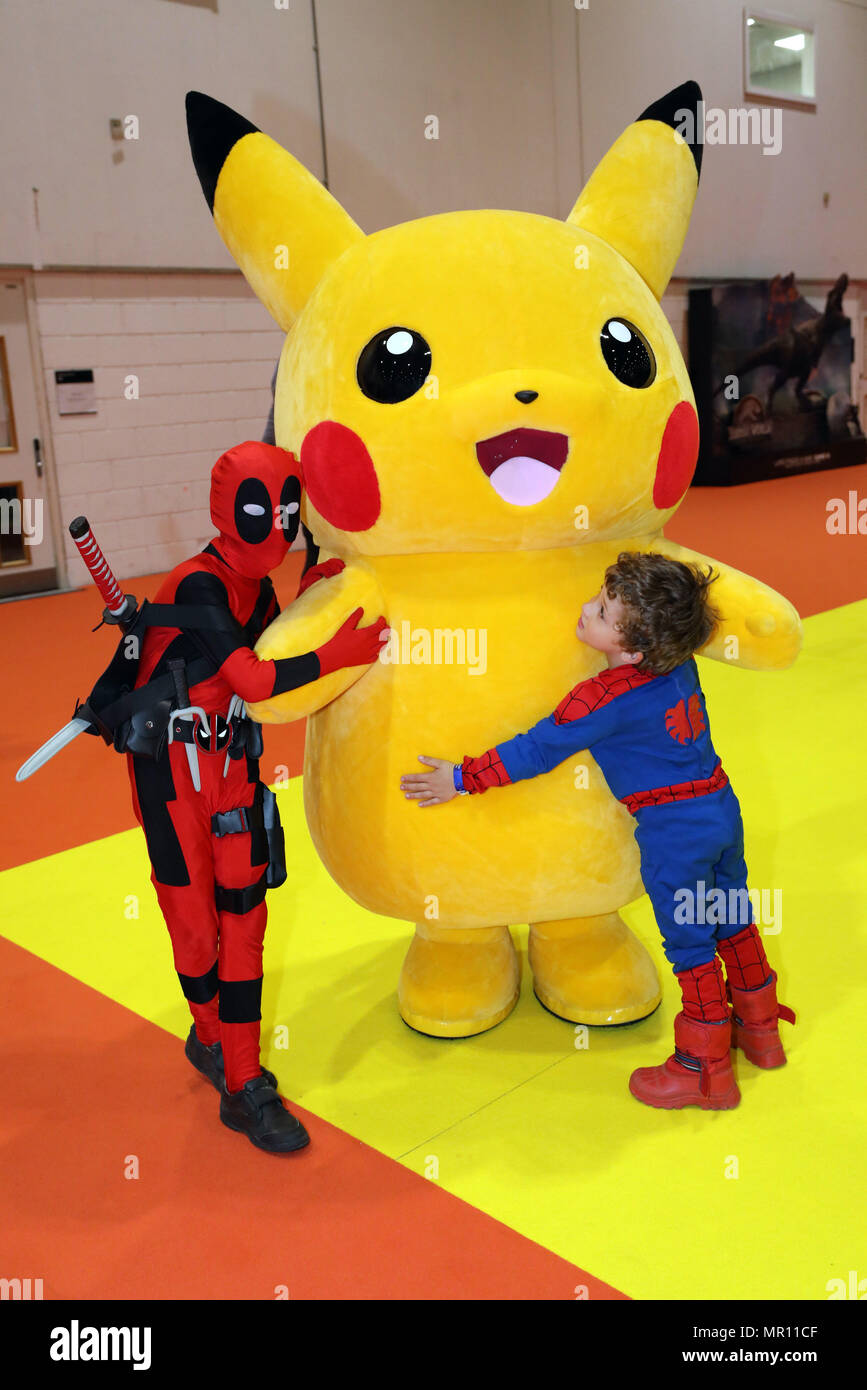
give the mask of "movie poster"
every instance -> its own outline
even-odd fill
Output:
[[[867,444],[851,394],[853,344],[850,321],[841,308],[849,278],[842,274],[829,292],[822,312],[803,299],[793,273],[764,280],[689,290],[689,365],[699,416],[701,443],[695,485],[726,485],[860,463],[867,459]]]

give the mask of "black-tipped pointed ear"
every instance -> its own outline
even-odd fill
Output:
[[[703,148],[703,141],[698,139],[699,115],[699,104],[702,100],[702,91],[695,81],[689,80],[671,91],[649,106],[637,119],[642,120],[656,120],[677,130],[685,139],[695,160],[696,174],[700,176]],[[684,118],[686,113],[691,115],[687,122]]]
[[[621,134],[596,167],[568,217],[569,222],[599,237],[620,253],[644,279],[658,300],[662,298],[682,247],[698,186],[701,145],[696,129],[697,117],[704,115],[700,89],[695,82],[686,82],[653,104]]]
[[[216,226],[224,242],[253,289],[282,328],[287,332],[330,265],[352,244],[363,239],[363,232],[322,184],[287,151],[233,109],[201,93],[189,92],[186,98],[188,129],[194,164]]]
[[[258,128],[228,106],[200,92],[191,91],[186,94],[187,127],[193,162],[210,210],[213,214],[216,187],[220,172],[234,145],[244,136],[258,132]]]

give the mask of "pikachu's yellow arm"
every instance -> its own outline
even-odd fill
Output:
[[[363,607],[358,626],[368,625],[384,613],[382,595],[373,572],[362,563],[351,562],[336,576],[318,580],[276,618],[262,634],[255,647],[256,655],[263,660],[293,657],[315,650],[331,637],[356,608]],[[297,689],[247,706],[253,718],[266,724],[287,723],[302,718],[322,708],[368,672],[367,665],[342,668]],[[323,550],[319,562],[331,557]]]
[[[709,589],[709,601],[723,616],[712,638],[700,651],[701,655],[753,670],[783,669],[791,665],[800,651],[803,633],[799,615],[793,605],[781,595],[758,580],[708,557],[660,537],[653,542],[652,549],[686,563],[710,564],[720,577]]]

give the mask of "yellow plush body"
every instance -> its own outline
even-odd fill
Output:
[[[478,754],[549,714],[576,683],[599,670],[603,659],[574,635],[581,604],[598,591],[607,567],[622,549],[657,549],[685,559],[699,558],[664,540],[661,529],[684,493],[695,457],[670,465],[667,425],[695,405],[684,364],[659,302],[682,242],[698,180],[693,154],[669,123],[642,118],[627,129],[595,172],[567,222],[504,210],[443,214],[365,236],[301,166],[259,131],[231,141],[216,184],[214,219],[251,282],[288,333],[280,368],[275,411],[276,441],[300,457],[307,489],[301,512],[323,551],[346,561],[341,574],[314,584],[263,633],[256,650],[264,660],[314,650],[359,605],[366,623],[384,613],[394,634],[385,656],[371,668],[349,668],[251,708],[264,723],[309,716],[305,757],[305,805],[313,841],[334,879],[363,907],[417,923],[400,982],[400,1013],[409,1024],[433,1035],[464,1036],[496,1025],[515,1004],[520,976],[508,925],[528,921],[535,992],[556,1014],[585,1023],[624,1023],[650,1014],[661,996],[653,963],[616,914],[642,892],[632,819],[610,793],[589,751],[534,780],[423,811],[402,796],[398,781],[422,753],[452,758]],[[785,599],[748,577],[715,564],[721,576],[712,593],[724,620],[704,654],[752,667],[782,667],[794,659],[801,639],[797,614]],[[567,436],[566,460],[546,495],[528,504],[505,500],[482,467],[476,444],[521,429]],[[364,394],[356,371],[362,349],[379,331],[393,328],[421,334],[431,350],[428,378],[407,399],[385,403]],[[639,390],[614,376],[599,345],[602,325],[623,319],[640,330],[656,361],[653,382]],[[377,514],[353,521],[357,499],[369,498],[373,469]],[[311,444],[323,421],[338,427],[325,453]],[[285,244],[286,265],[273,271],[273,248]]]

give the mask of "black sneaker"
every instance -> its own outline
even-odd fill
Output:
[[[185,1045],[185,1053],[190,1062],[211,1082],[218,1091],[222,1092],[225,1080],[224,1065],[221,1042],[206,1046],[198,1039],[194,1024],[191,1029]],[[275,1089],[277,1085],[277,1080],[273,1073],[263,1068],[261,1073]]]
[[[262,1075],[246,1082],[238,1092],[230,1093],[223,1086],[220,1103],[220,1119],[229,1128],[245,1134],[256,1147],[272,1153],[289,1153],[309,1144],[309,1136],[301,1123],[287,1108],[266,1076]]]

